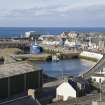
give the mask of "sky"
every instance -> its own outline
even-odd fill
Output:
[[[0,27],[105,27],[105,0],[0,0]]]

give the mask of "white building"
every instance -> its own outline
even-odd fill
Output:
[[[63,32],[62,34],[61,32],[61,37],[68,38],[72,38],[73,39],[77,38],[78,34],[75,32]]]
[[[67,101],[69,97],[77,98],[76,97],[76,90],[71,86],[69,82],[66,81],[64,82],[60,85],[57,87],[56,92],[56,98],[59,100]]]
[[[37,39],[40,40],[42,44],[47,45],[60,45],[61,41],[59,37],[58,36],[50,35],[42,35]]]
[[[53,35],[42,35],[37,39],[42,41],[45,40],[51,39],[55,40],[55,36]]]
[[[102,84],[105,80],[105,74],[95,74],[91,76],[92,81],[99,83],[101,82]]]
[[[43,43],[41,44],[48,45],[60,45],[60,41],[49,41],[45,40],[41,42]]]
[[[28,31],[30,32],[25,32],[25,36],[23,37],[28,38],[32,35],[36,34],[36,32],[34,31]]]
[[[67,40],[66,40],[64,44],[65,46],[74,47],[76,44],[76,42],[71,42]]]

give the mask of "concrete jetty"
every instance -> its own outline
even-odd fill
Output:
[[[47,46],[41,45],[41,46],[43,49],[45,53],[55,54],[59,53],[61,57],[62,55],[63,58],[67,58],[78,57],[81,52],[81,50],[77,49],[69,49],[58,46],[57,47],[53,46]]]
[[[46,53],[42,54],[23,54],[15,55],[11,55],[12,58],[16,60],[25,60],[34,61],[32,60],[37,61],[46,61],[51,59],[51,55],[49,54],[44,54]]]

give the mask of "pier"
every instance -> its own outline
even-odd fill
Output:
[[[30,41],[22,39],[17,40],[11,39],[3,39],[1,40],[0,38],[0,48],[22,48],[29,47],[31,43]]]
[[[49,54],[21,54],[17,55],[11,55],[12,58],[16,60],[25,60],[34,61],[32,60],[37,61],[46,61],[51,59],[53,57]]]
[[[81,52],[81,50],[79,49],[69,49],[58,46],[57,47],[53,46],[47,46],[41,45],[41,46],[44,50],[44,52],[52,54],[57,54],[57,53],[64,59],[65,58],[69,58],[78,57]]]

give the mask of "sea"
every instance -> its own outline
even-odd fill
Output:
[[[38,32],[42,34],[45,34],[58,35],[63,32],[67,31],[68,33],[69,31],[76,32],[105,32],[105,27],[0,27],[0,37],[4,38],[15,37],[21,37],[22,34],[23,36],[25,32],[30,31],[34,31]]]

